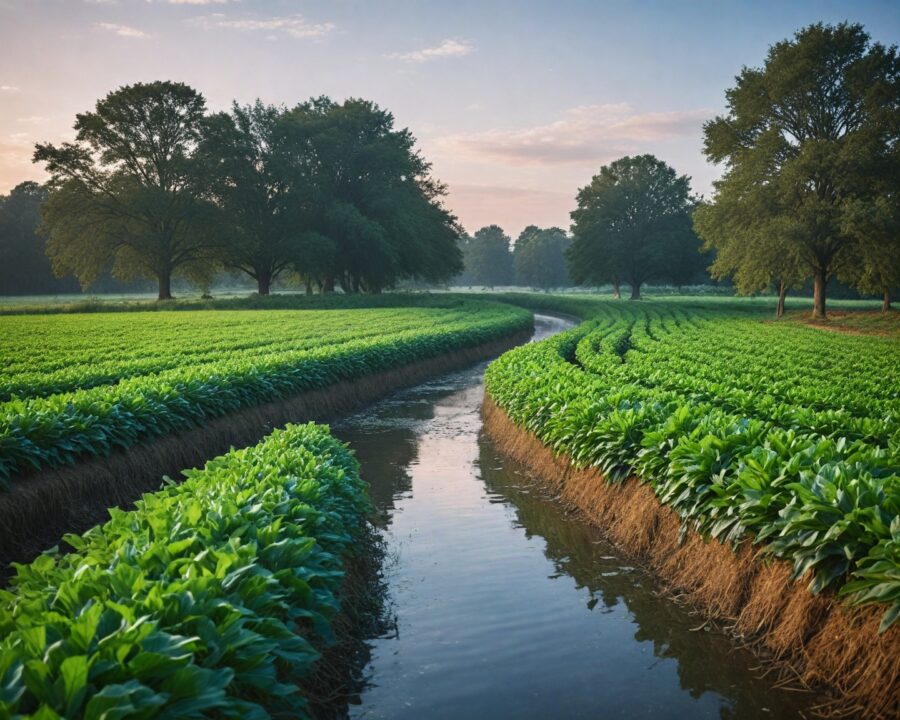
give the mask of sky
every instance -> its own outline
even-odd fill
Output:
[[[0,0],[0,194],[22,181],[44,179],[43,169],[30,163],[34,142],[72,140],[75,114],[92,108],[97,99],[122,85],[163,79],[183,81],[202,91],[211,110],[227,109],[233,101],[293,105],[312,96],[362,97],[392,111],[398,127],[409,127],[437,177],[449,187],[446,203],[469,232],[496,222],[514,237],[527,224],[568,228],[577,193],[604,164],[627,154],[652,153],[691,178],[694,193],[708,195],[721,169],[707,163],[702,153],[702,122],[724,112],[725,92],[743,66],[761,67],[768,47],[812,22],[860,22],[879,43],[900,43],[900,3],[895,1],[707,0],[609,1],[463,0]]]

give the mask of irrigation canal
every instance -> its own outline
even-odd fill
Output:
[[[385,543],[384,589],[388,621],[385,632],[366,641],[368,662],[362,670],[362,691],[345,710],[350,717],[398,720],[644,718],[794,718],[806,716],[816,700],[808,694],[773,688],[773,677],[761,678],[757,660],[726,637],[704,629],[702,621],[662,595],[650,576],[631,566],[594,529],[567,512],[514,462],[501,456],[481,431],[480,409],[484,364],[406,390],[334,425],[334,434],[351,443],[359,458],[376,507],[375,523]],[[563,320],[538,315],[535,340],[571,326]]]

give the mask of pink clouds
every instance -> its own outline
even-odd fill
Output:
[[[641,145],[660,140],[699,135],[703,121],[712,116],[713,112],[703,109],[684,111],[664,111],[637,113],[626,103],[581,106],[570,109],[563,118],[549,124],[513,130],[495,129],[464,135],[453,135],[438,139],[443,153],[463,155],[469,159],[520,165],[601,164],[626,154],[637,152]]]

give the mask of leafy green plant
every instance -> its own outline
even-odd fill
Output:
[[[17,565],[11,589],[0,591],[0,717],[56,718],[181,717],[266,718],[274,711],[304,716],[305,702],[297,683],[319,658],[317,647],[331,639],[329,620],[338,608],[337,592],[343,576],[342,557],[348,553],[368,510],[367,495],[351,452],[328,433],[327,427],[309,424],[277,430],[260,444],[213,459],[201,470],[186,471],[187,480],[143,497],[132,511],[111,510],[111,519],[81,536],[66,537],[74,553],[47,552],[28,565]]]
[[[562,298],[558,307],[593,319],[574,329],[539,343],[515,348],[490,365],[486,377],[486,392],[515,422],[533,433],[556,452],[567,454],[578,467],[597,467],[610,482],[635,473],[681,516],[684,526],[732,544],[748,537],[793,565],[797,578],[811,571],[810,591],[838,590],[855,603],[888,602],[883,628],[898,620],[900,591],[896,532],[900,508],[900,343],[892,338],[837,335],[794,324],[766,324],[724,305],[698,309],[688,304],[633,304]],[[541,297],[542,307],[552,309],[554,297]]]
[[[86,455],[105,455],[115,448],[128,448],[141,440],[194,426],[238,409],[380,372],[526,330],[532,326],[529,312],[495,303],[468,301],[445,307],[370,309],[308,312],[278,311],[89,315],[19,316],[0,319],[13,332],[0,343],[0,357],[9,357],[11,368],[1,384],[16,395],[0,405],[0,484],[24,469],[60,465]]]

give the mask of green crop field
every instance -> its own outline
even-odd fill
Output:
[[[423,301],[420,306],[309,310],[223,310],[188,312],[153,312],[16,315],[0,317],[0,363],[6,368],[0,380],[0,484],[25,469],[58,465],[86,455],[106,454],[148,438],[199,424],[233,410],[400,366],[449,351],[473,346],[532,326],[527,312],[507,305],[451,298],[441,302]]]
[[[544,341],[512,350],[490,366],[485,382],[489,395],[513,420],[580,466],[598,468],[611,483],[632,475],[652,485],[660,500],[675,509],[688,527],[730,543],[750,536],[770,553],[791,562],[798,578],[811,571],[810,590],[834,589],[854,603],[886,603],[883,629],[900,618],[900,339],[896,334],[861,336],[827,331],[795,322],[770,323],[740,304],[650,303],[639,305],[582,298],[510,298],[590,318],[577,328]]]
[[[305,718],[305,696],[298,685],[308,673],[331,635],[330,620],[337,611],[344,558],[358,539],[369,503],[353,454],[329,435],[326,427],[309,424],[276,431],[258,445],[211,460],[202,470],[189,471],[187,481],[145,496],[130,513],[112,509],[110,521],[82,535],[66,538],[75,551],[65,555],[52,551],[17,569],[14,592],[0,590],[0,717],[58,718],[187,717],[265,718],[272,712]]]

